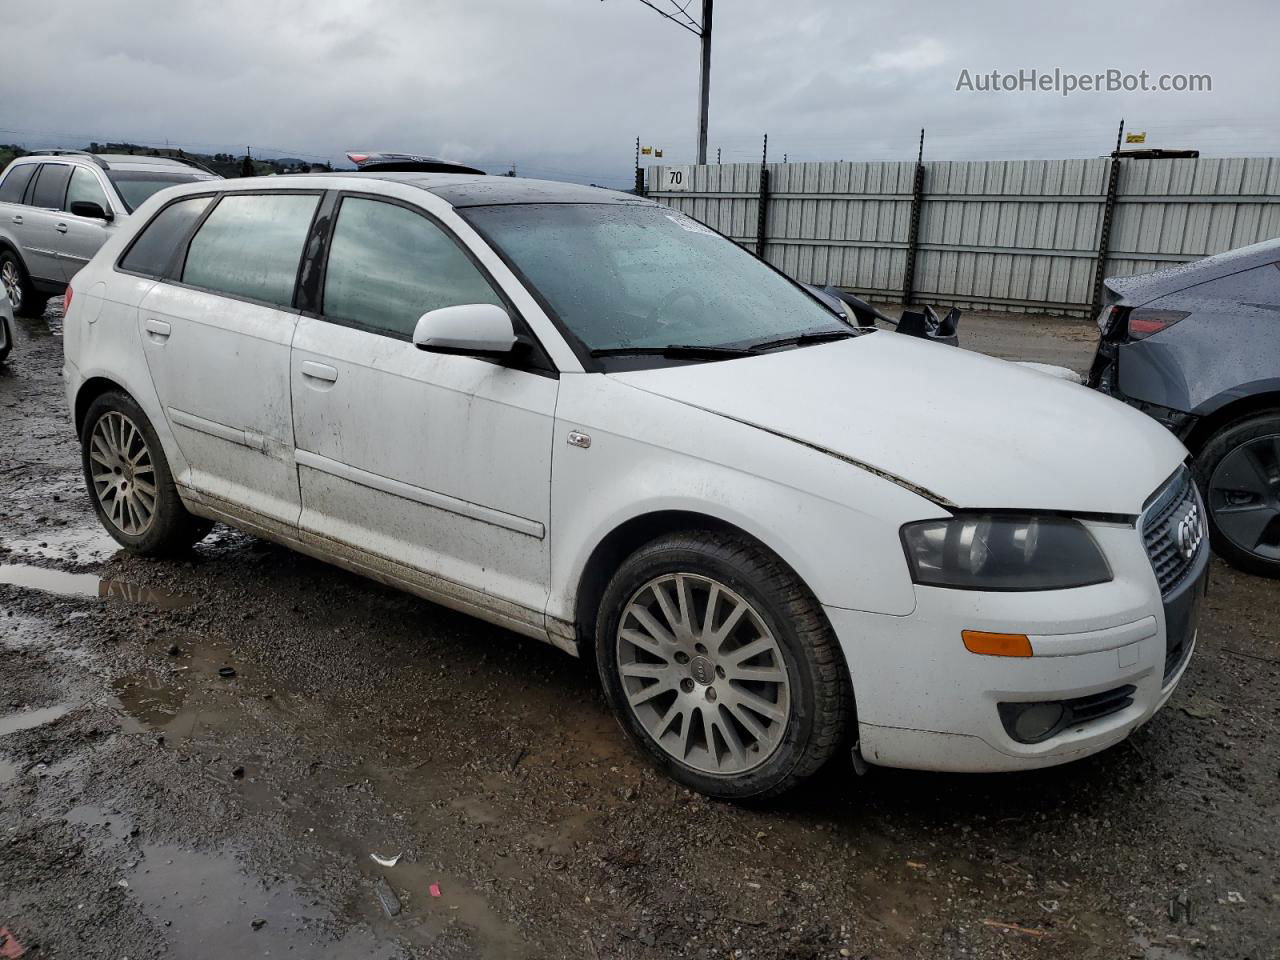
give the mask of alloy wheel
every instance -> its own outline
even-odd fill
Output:
[[[22,305],[22,282],[17,264],[12,259],[6,259],[0,266],[0,282],[2,282],[13,309],[16,313]]]
[[[675,760],[701,772],[722,775],[738,775],[762,765],[781,745],[790,717],[790,680],[780,644],[753,605],[720,581],[693,573],[672,573],[654,579],[635,592],[623,610],[616,637],[617,665],[628,707],[650,738]]]
[[[1209,481],[1209,506],[1218,530],[1235,545],[1246,551],[1267,559],[1280,560],[1280,433],[1248,440],[1228,452],[1218,464]]]
[[[157,503],[154,463],[142,431],[123,413],[113,410],[104,414],[96,423],[90,437],[90,467],[94,491],[105,515],[123,534],[139,537],[152,525]]]

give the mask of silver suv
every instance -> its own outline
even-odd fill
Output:
[[[33,317],[41,315],[50,296],[57,295],[129,215],[152,194],[166,187],[219,177],[193,161],[163,157],[91,154],[77,151],[43,150],[13,160],[0,179],[0,278],[16,315]]]

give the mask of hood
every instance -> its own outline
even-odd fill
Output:
[[[1280,256],[1280,239],[1271,239],[1151,273],[1125,277],[1110,277],[1103,282],[1112,295],[1107,302],[1133,307],[1141,306],[1162,297],[1202,283],[1275,262]]]
[[[1150,418],[1096,391],[983,355],[888,333],[872,333],[848,340],[740,359],[613,374],[619,382],[727,417],[845,459],[901,483],[944,506],[1064,511],[1137,515],[1156,488],[1171,475],[1187,454],[1179,441]]]

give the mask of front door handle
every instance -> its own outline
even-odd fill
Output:
[[[65,222],[58,222],[55,227],[57,232],[65,234],[69,228]]]
[[[169,337],[171,333],[171,326],[168,322],[153,318],[149,318],[144,322],[144,326],[150,338],[155,342],[163,344]]]
[[[335,382],[338,377],[337,369],[329,365],[307,360],[302,362],[300,367],[302,376],[315,380],[331,383]]]

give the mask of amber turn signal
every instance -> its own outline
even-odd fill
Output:
[[[999,633],[970,630],[962,630],[962,638],[966,649],[972,653],[984,655],[1011,657],[1031,657],[1033,653],[1028,635]]]

